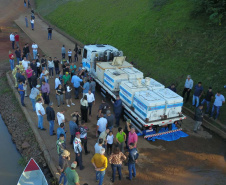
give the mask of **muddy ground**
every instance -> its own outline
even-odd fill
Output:
[[[137,166],[137,177],[129,184],[136,184],[173,185],[222,185],[226,184],[226,143],[222,139],[208,131],[202,129],[198,134],[191,133],[194,122],[190,117],[183,124],[184,131],[189,134],[189,137],[183,138],[176,141],[169,142],[157,140],[153,142],[146,141],[140,136],[138,145],[140,156]],[[19,150],[22,154],[28,157],[33,156],[38,157],[39,151],[34,152],[34,148],[36,141],[31,139],[32,135],[21,111],[16,111],[20,109],[16,100],[12,95],[9,95],[10,91],[6,82],[5,72],[10,69],[8,58],[8,52],[11,47],[9,40],[9,35],[11,31],[15,31],[19,32],[21,39],[21,47],[25,42],[32,43],[29,37],[17,27],[13,21],[23,14],[27,12],[27,9],[23,7],[23,2],[0,0],[0,4],[5,7],[0,13],[0,22],[1,26],[0,39],[0,66],[1,78],[4,82],[1,83],[1,88],[6,89],[0,97],[0,111]],[[96,102],[96,106],[93,107],[94,113],[89,122],[90,131],[88,135],[88,147],[92,154],[83,157],[85,167],[84,171],[77,170],[82,183],[86,182],[91,185],[96,184],[94,180],[95,176],[93,168],[90,162],[91,157],[94,153],[93,149],[96,139],[94,135],[95,124],[96,124],[95,114],[100,103],[101,97],[98,93]],[[55,145],[56,138],[48,136],[48,131],[44,132],[40,131],[40,135],[44,139],[49,150],[57,165],[57,157]],[[79,109],[79,105],[78,100],[73,100],[76,104],[75,108],[62,107],[66,110],[65,114],[68,122],[70,119],[69,114],[74,110]],[[123,166],[123,180],[120,182],[116,180],[115,185],[129,183],[125,178],[128,174],[127,166]],[[105,180],[105,184],[111,184],[109,180],[111,173],[111,169],[109,165],[106,173]],[[68,147],[71,153],[72,162],[74,155],[72,148],[69,144],[69,134],[67,140]],[[31,104],[28,98],[25,98],[25,102],[29,111],[31,108]],[[22,145],[26,141],[31,146],[23,150]],[[15,131],[19,129],[24,129],[22,136]],[[56,101],[53,94],[51,100],[56,106]],[[30,111],[31,116],[33,116],[36,124],[36,118],[34,113]],[[45,118],[44,126],[48,129],[48,123]],[[51,45],[53,52],[56,51],[56,46]],[[53,88],[54,79],[50,79],[50,83]],[[37,39],[40,34],[39,32],[34,32]],[[59,109],[55,106],[56,113]],[[10,128],[9,121],[13,125]],[[42,158],[39,162],[44,163]],[[48,46],[49,42],[44,43]],[[57,126],[55,123],[55,131]]]

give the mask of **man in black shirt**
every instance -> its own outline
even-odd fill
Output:
[[[171,86],[166,87],[168,88],[174,92],[176,93],[176,89],[175,84],[171,84]]]
[[[210,103],[212,98],[214,97],[214,95],[212,91],[212,87],[209,87],[209,88],[205,96],[205,97],[201,103],[201,105],[204,105],[206,102],[207,107],[205,113],[205,114],[209,114]]]
[[[60,65],[59,59],[58,61],[56,57],[55,57],[53,62],[54,62],[55,69],[55,73],[58,74],[59,72],[59,63]]]
[[[37,83],[37,76],[35,72],[34,71],[31,77],[31,83],[32,87],[36,87]]]
[[[16,57],[17,61],[17,65],[19,65],[19,61],[21,61],[21,51],[18,46],[15,52]]]
[[[99,107],[98,117],[100,117],[100,114],[103,113],[105,115],[107,111],[110,107],[106,102],[106,100],[104,99],[102,99],[102,103]]]
[[[53,28],[51,28],[50,24],[47,30],[48,30],[48,40],[52,40],[52,32]]]
[[[48,107],[46,109],[47,119],[49,122],[50,127],[49,128],[49,132],[50,136],[55,135],[56,135],[54,132],[54,124],[55,116],[55,112],[53,108],[53,102],[50,102]]]
[[[32,60],[32,64],[31,62],[30,66],[34,73],[35,72],[37,75],[37,65],[35,60]]]
[[[44,67],[47,67],[47,62],[44,54],[41,59],[41,66],[43,71]]]

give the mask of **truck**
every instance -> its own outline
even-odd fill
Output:
[[[146,138],[178,131],[182,130],[181,128],[172,130],[172,124],[181,125],[182,120],[186,119],[186,117],[182,112],[183,98],[160,83],[152,78],[148,77],[144,78],[143,73],[134,67],[131,63],[127,62],[123,52],[110,45],[104,44],[93,44],[89,45],[85,45],[82,52],[82,65],[87,71],[90,77],[96,81],[97,87],[100,91],[102,96],[114,103],[117,95],[121,98],[123,106],[122,118],[126,119],[130,119],[132,124],[137,130],[139,132],[145,135],[144,137]],[[166,132],[158,133],[161,128],[168,128]]]

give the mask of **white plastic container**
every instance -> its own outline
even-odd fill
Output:
[[[148,77],[146,77],[146,78],[142,80],[142,83],[146,85],[149,90],[162,89],[166,88],[165,87],[165,86],[153,79]]]
[[[143,91],[147,90],[147,87],[141,83],[141,79],[136,79],[138,80],[130,81],[122,81],[120,87],[120,91],[119,95],[122,100],[124,100],[124,104],[125,102],[128,106],[132,106],[133,100],[133,99],[135,92]],[[139,82],[140,80],[140,84]]]
[[[144,91],[136,92],[134,96],[133,103],[134,111],[143,119],[147,121],[161,120],[161,116],[163,116],[165,111],[165,100],[161,97],[152,91],[148,90],[146,91]]]
[[[123,80],[124,81],[128,80],[128,75],[121,70],[119,69],[106,69],[104,75],[104,84],[112,91],[119,91],[120,84]]]
[[[179,95],[171,90],[167,88],[163,89],[159,89],[152,91],[154,92],[160,96],[165,100],[166,104],[165,115],[168,117],[166,118],[171,118],[179,116],[179,112],[180,114],[182,111],[183,102],[183,98]]]
[[[142,72],[135,68],[121,68],[121,70],[123,70],[127,75],[128,73],[129,79],[130,80],[144,79],[143,78],[143,72]]]

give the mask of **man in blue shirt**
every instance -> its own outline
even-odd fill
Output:
[[[83,90],[83,98],[85,94],[86,95],[88,93],[90,85],[88,81],[86,80],[83,81],[85,82],[82,88]]]
[[[193,80],[192,80],[190,75],[188,75],[186,81],[185,82],[184,89],[182,95],[184,99],[185,93],[187,93],[187,97],[185,101],[185,104],[189,99],[190,93],[193,87]]]
[[[196,102],[196,107],[200,106],[199,105],[199,103],[200,97],[201,97],[203,93],[203,89],[201,81],[200,83],[199,81],[197,85],[195,85],[193,97],[193,101],[192,105],[195,106],[195,100]]]
[[[23,87],[23,83],[22,80],[19,81],[18,90],[21,97],[21,102],[22,106],[26,107],[25,106],[24,101],[25,91]]]
[[[225,97],[218,91],[216,95],[215,96],[215,100],[213,105],[211,114],[210,119],[211,117],[212,119],[215,112],[215,108],[216,110],[216,115],[214,119],[216,120],[217,119],[219,115],[220,107],[221,107],[224,102],[225,104]]]
[[[72,78],[71,80],[71,84],[72,82],[75,89],[75,99],[79,99],[79,92],[80,82],[82,82],[82,78],[81,80],[77,75],[76,73]]]
[[[116,101],[114,103],[114,110],[116,122],[116,126],[119,127],[119,123],[122,111],[122,101],[118,95],[116,97]]]
[[[57,139],[59,139],[61,134],[63,134],[66,141],[66,134],[64,128],[64,123],[61,123],[59,128],[57,130]]]

